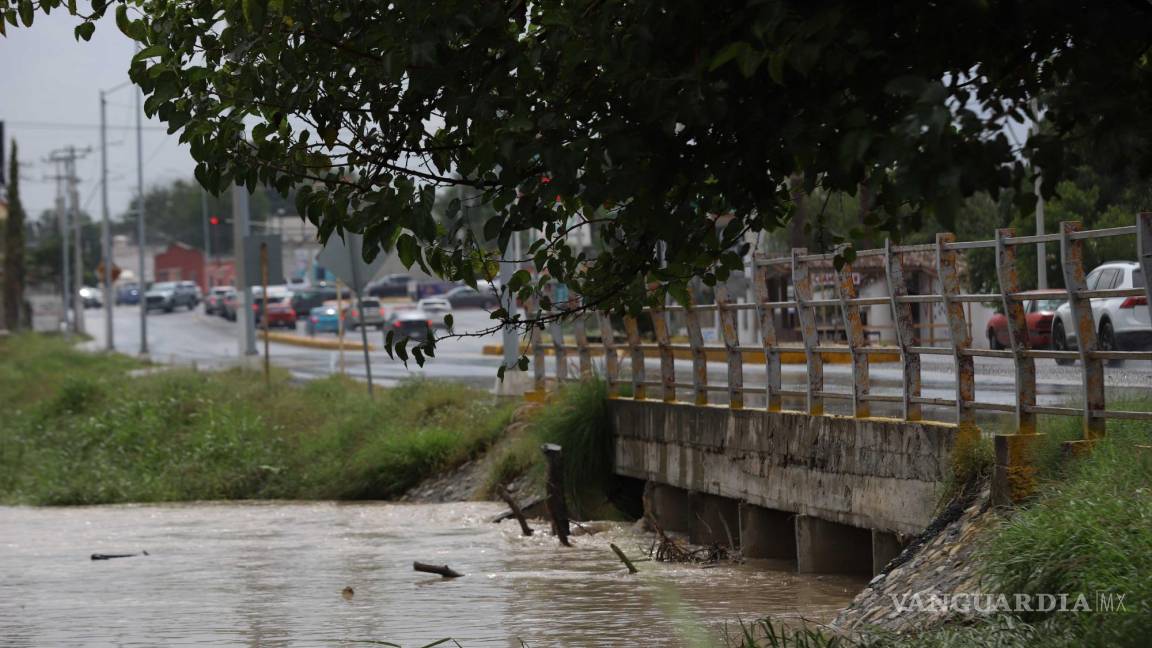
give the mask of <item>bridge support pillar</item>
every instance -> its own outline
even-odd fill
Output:
[[[832,522],[808,516],[798,515],[795,520],[797,570],[802,573],[871,573],[873,564],[872,549],[872,536],[870,530]]]
[[[740,544],[744,557],[754,559],[770,559],[795,560],[797,555],[796,536],[793,517],[793,513],[742,503],[740,507]]]
[[[701,545],[718,544],[735,548],[739,547],[740,533],[739,502],[733,499],[709,494],[693,492],[689,496],[692,518],[692,525],[690,533],[690,543]]]
[[[887,564],[901,552],[905,545],[896,533],[872,530],[872,571],[873,575],[879,574]]]
[[[652,481],[648,481],[645,487],[644,500],[645,512],[665,531],[690,533],[694,525],[694,519],[689,494],[686,490]]]

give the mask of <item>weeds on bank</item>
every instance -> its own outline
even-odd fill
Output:
[[[539,486],[545,481],[544,468],[540,446],[546,442],[562,446],[568,500],[574,514],[584,519],[618,517],[618,513],[607,499],[614,486],[612,424],[609,412],[607,383],[594,376],[580,382],[566,384],[550,396],[548,403],[534,412],[521,433],[501,446],[488,474],[487,486],[489,490],[524,476]]]
[[[6,411],[0,422],[0,501],[11,503],[66,504],[260,498],[332,499],[384,499],[396,496],[425,477],[468,460],[499,439],[510,412],[485,393],[450,383],[411,381],[391,390],[379,390],[375,401],[369,400],[360,384],[337,376],[300,385],[278,372],[269,391],[258,373],[237,371],[206,373],[178,370],[130,378],[126,370],[139,365],[126,358],[82,353],[61,340],[25,335],[0,342],[0,399]]]

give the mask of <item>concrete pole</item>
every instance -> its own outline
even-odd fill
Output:
[[[57,185],[57,192],[55,204],[57,217],[61,232],[62,286],[62,297],[64,329],[66,335],[70,335],[72,331],[72,319],[70,314],[73,304],[72,295],[69,244],[70,240],[70,221],[65,204],[64,192],[65,164],[62,160],[58,162]]]
[[[253,299],[251,287],[251,279],[247,276],[244,244],[250,233],[249,212],[249,195],[246,187],[242,185],[233,185],[232,190],[233,240],[236,288],[242,297],[242,307],[237,315],[237,322],[240,326],[239,349],[241,356],[248,356],[257,354],[253,310]]]
[[[201,203],[203,230],[203,249],[204,253],[203,262],[202,280],[205,291],[204,297],[207,298],[207,292],[211,290],[211,283],[209,279],[209,273],[211,253],[211,245],[207,191],[201,187]]]
[[[505,294],[503,305],[510,319],[516,312],[516,300],[514,294],[506,290],[512,276],[515,272],[517,264],[509,259],[519,259],[519,233],[517,232],[512,235],[504,252],[505,259],[500,264],[500,278]],[[505,325],[502,332],[503,340],[503,364],[509,369],[515,368],[519,358],[519,337],[515,328],[509,325]]]
[[[112,276],[113,272],[112,243],[109,216],[106,111],[106,97],[104,91],[100,91],[100,127],[102,220],[102,256],[104,271],[102,279],[105,316],[105,349],[110,352],[115,349],[113,334],[113,311]]]
[[[139,312],[140,324],[140,335],[139,354],[146,357],[149,352],[147,334],[146,265],[146,246],[144,192],[143,176],[142,115],[141,99],[142,91],[135,93],[136,143],[137,165],[137,207],[136,211],[137,223],[138,255]]]
[[[78,334],[86,334],[83,300],[79,297],[79,291],[83,284],[82,231],[82,226],[80,215],[78,180],[76,173],[76,165],[77,153],[74,147],[69,147],[68,176],[68,196],[70,205],[71,221],[74,236],[72,241],[73,251],[73,287],[71,298],[74,304],[75,316],[75,329]]]
[[[1037,196],[1035,215],[1036,223],[1036,235],[1043,235],[1045,228],[1045,202],[1041,194],[1042,178],[1037,167],[1037,177],[1035,181],[1035,192]],[[1045,253],[1045,245],[1042,241],[1036,244],[1037,266],[1037,288],[1045,291],[1048,287],[1046,262]]]

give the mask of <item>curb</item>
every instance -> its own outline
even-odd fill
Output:
[[[342,345],[338,339],[329,340],[285,333],[279,333],[269,332],[267,337],[269,341],[279,343],[311,348],[333,350],[363,350],[365,346],[360,342],[344,341]],[[368,351],[375,351],[376,347],[369,342]],[[262,331],[257,331],[257,337],[262,340],[264,336]]]
[[[807,365],[807,360],[803,351],[782,351],[780,355],[781,364],[798,365]],[[842,352],[825,352],[821,354],[826,364],[851,364],[851,354],[847,351]],[[869,356],[870,362],[876,363],[899,362],[900,356],[898,350],[890,353],[874,353]],[[763,362],[764,356],[763,352],[747,351],[742,351],[742,361],[749,364]],[[706,360],[712,362],[726,362],[727,358],[726,352],[717,350],[705,350]],[[483,355],[498,356],[503,356],[503,345],[485,345],[482,349]],[[683,360],[691,360],[692,356],[690,351],[682,349],[673,349],[673,358]],[[549,344],[544,350],[545,355],[554,355],[556,350]],[[526,346],[521,346],[521,353],[531,354],[531,349]],[[627,353],[627,347],[621,346],[618,351]]]

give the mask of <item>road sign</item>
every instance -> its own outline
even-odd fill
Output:
[[[284,274],[282,264],[281,237],[277,234],[270,235],[258,234],[251,234],[244,237],[244,277],[248,286],[256,286],[261,284],[262,275],[261,260],[261,244],[266,242],[268,263],[267,274],[269,281],[274,285],[284,283]]]
[[[363,262],[363,235],[346,232],[343,238],[333,234],[324,248],[316,257],[317,262],[350,287],[355,293],[360,294],[366,286],[382,268],[385,262],[385,256],[379,253],[372,263]]]

